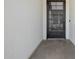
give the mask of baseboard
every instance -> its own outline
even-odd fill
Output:
[[[37,50],[37,49],[41,44],[42,40],[41,40],[37,47],[35,49],[32,53],[28,59],[30,59]]]
[[[74,42],[70,40],[74,46],[75,46],[75,43]]]

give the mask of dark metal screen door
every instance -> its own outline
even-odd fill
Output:
[[[56,2],[49,1],[47,4],[47,16],[48,14],[47,21],[47,38],[65,38],[65,7],[64,2],[60,1],[62,2],[58,2],[54,1]]]

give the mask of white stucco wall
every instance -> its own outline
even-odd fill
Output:
[[[45,0],[43,0],[43,39],[46,40],[47,32],[47,1]]]
[[[5,17],[4,15],[5,19],[5,24],[4,22],[5,26],[4,25],[5,29],[5,34],[4,38],[6,39],[4,39],[5,45],[4,43],[5,47],[3,48],[5,48],[4,53],[5,51],[4,55],[5,53],[4,58],[7,59],[28,59],[30,56],[34,51],[37,47],[41,41],[42,39],[42,29],[43,29],[42,25],[43,27],[42,22],[42,9],[43,11],[42,6],[42,0],[5,0],[4,5],[5,3],[5,8],[4,6],[5,11],[4,11],[5,13]]]
[[[70,33],[69,31],[70,35],[70,39],[75,46],[75,0],[70,0],[70,5],[69,3],[70,7],[70,15],[69,16],[71,21],[70,24]]]

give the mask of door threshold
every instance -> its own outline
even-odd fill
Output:
[[[46,40],[65,40],[65,38],[49,38]]]

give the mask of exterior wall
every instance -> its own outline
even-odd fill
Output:
[[[33,52],[39,44],[41,42],[42,38],[42,27],[43,29],[42,24],[42,0],[5,0],[4,5],[5,3],[5,9],[4,7],[5,11],[5,17],[4,15],[5,19],[5,40],[4,38],[5,44],[5,57],[3,58],[8,59],[28,59]]]
[[[70,4],[70,8],[69,12],[70,10],[70,15],[69,16],[71,21],[70,24],[70,39],[75,46],[75,0],[70,0],[69,6]]]

